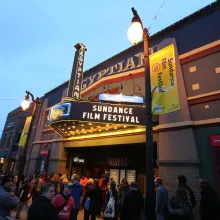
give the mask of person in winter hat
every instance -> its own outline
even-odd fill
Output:
[[[156,189],[156,212],[157,220],[165,220],[167,216],[168,212],[167,203],[168,205],[168,192],[163,185],[163,181],[162,178],[158,177],[154,180],[154,182]]]

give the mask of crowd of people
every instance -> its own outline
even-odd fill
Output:
[[[80,178],[74,173],[69,180],[67,175],[57,174],[50,176],[45,172],[41,175],[39,174],[27,177],[9,174],[3,175],[0,181],[0,220],[5,219],[11,219],[11,211],[16,212],[16,219],[20,219],[20,215],[23,208],[26,207],[28,220],[76,220],[80,210],[84,208],[84,220],[94,220],[97,218],[111,219],[115,220],[119,218],[122,220],[134,220],[147,219],[147,203],[143,196],[139,191],[137,183],[133,182],[129,183],[126,179],[121,180],[121,185],[117,186],[115,181],[104,174],[100,179],[96,178],[87,178],[85,175]],[[174,196],[169,198],[168,192],[164,186],[162,178],[158,177],[154,180],[155,186],[155,219],[160,220],[195,220],[194,209],[196,205],[196,201],[193,190],[187,184],[187,178],[182,175],[177,177],[178,185]],[[220,202],[217,194],[209,183],[205,180],[200,180],[201,196],[200,208],[201,220],[220,220]]]

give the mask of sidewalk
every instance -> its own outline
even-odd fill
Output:
[[[20,216],[20,220],[27,220],[27,209],[23,209]],[[77,220],[83,220],[84,212],[82,209],[79,213]],[[12,214],[12,218],[15,218],[16,212],[13,212]],[[100,220],[100,218],[95,218],[98,220]]]

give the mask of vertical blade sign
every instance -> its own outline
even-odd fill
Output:
[[[73,64],[71,76],[69,83],[67,94],[68,97],[71,97],[75,99],[76,100],[80,100],[81,98],[81,91],[83,79],[83,72],[84,56],[85,52],[87,49],[85,45],[81,43],[79,43],[75,45],[76,50]]]

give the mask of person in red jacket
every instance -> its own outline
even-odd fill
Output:
[[[58,213],[58,217],[62,220],[69,220],[71,215],[71,212],[74,210],[75,206],[74,200],[72,196],[71,197],[71,192],[73,188],[73,183],[69,183],[71,182],[67,183],[66,183],[64,187],[63,193],[56,195],[52,202],[52,203],[56,209]]]
[[[86,186],[88,182],[88,178],[84,175],[83,175],[80,180],[80,183],[83,187],[83,194],[85,191],[85,186]]]

